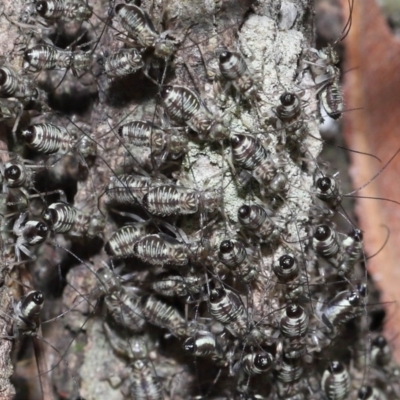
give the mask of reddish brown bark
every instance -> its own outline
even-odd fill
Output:
[[[349,147],[376,155],[382,159],[382,165],[375,162],[369,157],[351,154],[353,164],[350,170],[356,189],[368,181],[395,153],[400,147],[400,59],[400,42],[391,33],[375,0],[354,1],[353,23],[350,33],[346,39],[346,63],[345,70],[353,69],[345,75],[345,88],[346,110],[360,109],[345,113],[345,136]],[[357,203],[357,212],[364,235],[367,254],[374,254],[382,245],[385,240],[385,230],[381,225],[386,225],[390,230],[390,238],[385,248],[368,262],[368,269],[382,292],[381,302],[386,302],[387,316],[385,323],[385,329],[388,339],[400,334],[400,205],[384,201],[361,199]],[[397,156],[384,172],[357,195],[379,197],[400,201],[400,189],[398,182],[400,175],[400,155]],[[397,340],[396,358],[400,361],[400,336]],[[348,8],[347,0],[342,0],[344,8]]]

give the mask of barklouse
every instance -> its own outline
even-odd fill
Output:
[[[211,213],[220,207],[222,202],[221,189],[209,189],[199,190],[182,187],[175,185],[163,185],[155,188],[149,189],[142,199],[142,205],[150,214],[163,217],[169,216],[194,214],[198,212],[207,213]]]
[[[162,160],[169,155],[174,160],[178,159],[188,151],[188,139],[186,134],[181,132],[177,129],[163,129],[155,125],[149,121],[132,121],[132,122],[122,125],[118,129],[119,134],[125,143],[142,148],[148,148],[155,157]]]
[[[186,123],[189,128],[198,133],[200,140],[215,141],[222,140],[228,137],[228,130],[221,121],[208,110],[203,102],[195,92],[187,87],[174,85],[176,86],[166,86],[162,89],[161,96],[165,107],[169,116],[178,123]]]
[[[332,361],[324,372],[321,381],[321,385],[326,395],[329,400],[342,400],[347,399],[350,392],[350,378],[349,374],[344,365],[340,362],[336,361]]]
[[[49,233],[49,228],[44,222],[31,220],[26,220],[28,216],[28,212],[20,214],[20,215],[15,222],[13,228],[13,232],[17,238],[15,242],[15,251],[18,261],[22,260],[21,259],[21,252],[30,257],[32,256],[31,251],[25,246],[34,246],[38,244],[43,243],[46,239]]]
[[[79,71],[87,70],[92,65],[93,59],[93,55],[92,51],[87,51],[87,52],[79,50],[74,51],[61,49],[51,45],[43,44],[29,49],[24,52],[24,59],[29,65],[28,71],[35,72],[44,70],[61,69],[71,69],[75,75]]]
[[[115,6],[115,12],[118,16],[122,27],[127,31],[128,37],[131,37],[144,49],[152,48],[156,57],[167,59],[171,57],[176,51],[183,38],[171,31],[166,31],[160,34],[156,31],[152,22],[148,14],[141,8],[133,4],[119,4]]]
[[[271,210],[256,204],[251,205],[244,205],[239,208],[238,213],[238,220],[242,227],[247,231],[258,237],[263,242],[273,244],[279,239],[283,231],[276,223],[276,218]]]
[[[232,156],[234,164],[241,168],[254,178],[259,183],[260,191],[263,196],[266,194],[281,194],[287,190],[288,183],[285,174],[279,171],[278,164],[269,152],[258,139],[250,135],[234,134],[230,139],[232,151]]]
[[[84,237],[94,238],[102,235],[105,225],[105,221],[102,216],[83,212],[65,202],[58,202],[52,204],[43,211],[42,216],[44,220],[48,223],[52,230],[56,233],[63,233],[67,234],[72,238],[80,239]]]
[[[218,256],[220,261],[230,269],[233,274],[237,276],[245,282],[248,283],[254,280],[258,276],[259,260],[248,252],[243,243],[237,240],[225,240],[220,244]]]
[[[35,7],[37,14],[45,20],[53,22],[56,21],[70,21],[81,22],[89,20],[93,13],[92,8],[88,5],[86,1],[74,0],[42,0],[36,2]]]
[[[150,233],[149,230],[149,224],[146,222],[138,222],[123,226],[112,234],[105,245],[105,249],[108,254],[113,256],[117,258],[126,258],[131,257],[135,255],[134,248],[135,243],[145,236]]]
[[[186,339],[183,344],[183,349],[190,354],[196,357],[209,357],[213,360],[219,365],[226,364],[223,354],[223,349],[216,336],[212,333],[208,331],[204,331],[200,330],[193,336]]]
[[[227,50],[219,52],[219,67],[222,77],[232,84],[239,93],[246,99],[254,99],[257,94],[257,86],[253,77],[253,73],[249,69],[243,56],[238,52],[231,52]]]
[[[104,65],[104,69],[106,74],[110,79],[115,78],[120,78],[134,73],[139,70],[143,68],[144,62],[140,54],[134,49],[121,49],[115,53],[111,54],[107,56]]]
[[[141,400],[161,400],[164,398],[163,393],[163,387],[152,362],[149,356],[145,336],[133,336],[125,343],[114,334],[106,323],[104,326],[109,342],[115,353],[121,356],[129,358],[130,362],[130,378],[129,376],[130,385],[129,396],[134,399]]]

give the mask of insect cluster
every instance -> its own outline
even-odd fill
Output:
[[[320,105],[332,119],[339,119],[343,111],[337,53],[332,45],[320,50],[311,49],[311,2],[251,2],[160,1],[136,3],[88,2],[81,0],[47,0],[24,4],[21,10],[4,10],[11,27],[18,33],[20,49],[4,54],[0,70],[0,98],[4,148],[0,173],[2,180],[2,279],[5,287],[17,287],[22,292],[2,314],[12,327],[5,341],[30,339],[43,342],[41,357],[48,365],[39,373],[57,399],[292,399],[356,400],[400,398],[399,374],[386,339],[371,329],[370,285],[366,277],[363,234],[342,210],[343,193],[337,175],[318,158],[323,145],[319,135]],[[343,234],[332,220],[339,215],[348,230]],[[46,332],[44,320],[55,321],[53,331]]]

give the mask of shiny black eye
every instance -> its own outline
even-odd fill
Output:
[[[244,135],[236,134],[231,139],[231,144],[233,148],[238,148],[244,141],[246,137]]]
[[[38,13],[38,14],[42,16],[46,14],[48,10],[48,6],[46,1],[40,1],[36,3],[36,10]]]
[[[164,98],[168,96],[173,90],[173,87],[171,86],[166,86],[162,89],[161,94],[161,96]]]
[[[289,318],[296,318],[300,317],[303,313],[303,309],[300,307],[294,304],[290,304],[286,309],[286,313]]]
[[[317,240],[322,241],[326,240],[330,237],[331,233],[331,229],[327,226],[325,225],[321,225],[317,227],[315,231],[314,236]]]
[[[5,173],[5,177],[8,181],[9,179],[13,180],[16,180],[20,178],[22,173],[22,172],[19,166],[15,165],[11,165],[10,167],[6,168]]]
[[[269,368],[270,368],[272,361],[271,356],[270,356],[267,354],[257,354],[254,360],[254,364],[258,369],[265,370]]]
[[[292,256],[288,255],[284,255],[280,257],[279,261],[279,265],[285,270],[292,268],[295,262],[295,260]]]
[[[125,9],[125,4],[121,3],[119,5],[118,3],[115,7],[115,12],[118,14],[124,7]]]
[[[361,230],[357,229],[353,229],[349,234],[349,236],[353,238],[354,240],[358,242],[362,242],[363,238],[363,235]]]
[[[359,390],[358,395],[358,400],[366,400],[370,399],[373,393],[372,387],[368,386],[364,386]]]
[[[317,186],[322,192],[326,192],[331,189],[332,185],[332,182],[330,178],[328,177],[322,177],[317,180]]]
[[[33,295],[32,299],[35,304],[39,305],[43,304],[44,300],[44,297],[42,293],[41,292],[37,292]]]
[[[250,216],[250,212],[251,210],[249,206],[245,205],[244,205],[240,207],[238,211],[238,215],[240,219],[244,219],[249,217]]]
[[[193,353],[195,352],[196,348],[195,342],[193,338],[189,338],[184,342],[183,347],[183,349],[188,352]]]
[[[331,372],[335,374],[340,373],[344,371],[344,367],[343,366],[340,362],[336,361],[334,361],[330,364],[329,368]]]
[[[225,51],[220,54],[219,59],[220,63],[224,63],[228,61],[229,61],[233,54],[231,52]]]
[[[7,79],[7,73],[2,67],[0,70],[0,85],[4,85],[6,83]]]
[[[46,224],[42,222],[39,222],[37,225],[36,230],[37,228],[37,234],[40,236],[44,237],[46,236],[48,232],[48,228]]]
[[[376,347],[383,348],[387,345],[387,343],[386,339],[382,336],[378,336],[372,341],[372,345]]]
[[[222,289],[223,288],[213,289],[210,295],[210,301],[214,303],[218,302],[218,301],[224,297],[225,293],[226,292]]]
[[[291,93],[286,92],[280,96],[280,101],[282,105],[287,106],[293,105],[296,99],[296,97],[295,95]]]
[[[34,52],[32,49],[28,49],[30,50],[25,51],[23,56],[24,60],[28,62],[29,64],[33,58]]]
[[[234,246],[233,242],[229,240],[224,240],[220,245],[220,252],[224,254],[228,253],[233,250]]]
[[[348,296],[348,300],[350,304],[350,305],[354,306],[358,306],[360,301],[360,297],[358,293],[359,292],[353,292]]]
[[[28,128],[24,129],[21,133],[21,135],[27,143],[31,144],[34,140],[35,135],[34,134],[34,130],[35,130],[33,126],[29,126]]]

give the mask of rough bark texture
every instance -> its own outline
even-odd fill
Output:
[[[54,235],[36,250],[37,260],[29,265],[34,287],[46,295],[46,304],[42,322],[63,315],[54,322],[42,324],[44,342],[39,360],[44,398],[76,399],[80,397],[86,400],[136,398],[128,392],[133,376],[129,366],[132,361],[116,355],[104,331],[105,311],[96,292],[100,282],[95,272],[110,261],[103,245],[115,230],[130,220],[114,212],[104,192],[111,178],[123,173],[136,173],[156,177],[160,172],[172,179],[171,171],[190,180],[192,186],[198,189],[215,186],[221,188],[223,195],[222,212],[200,222],[201,213],[167,221],[182,229],[190,239],[209,243],[209,255],[215,258],[222,240],[241,237],[262,255],[257,279],[248,286],[236,279],[221,265],[211,271],[209,265],[201,266],[210,280],[233,286],[246,307],[248,318],[261,327],[267,340],[249,345],[246,339],[233,337],[228,330],[220,335],[235,351],[228,365],[221,369],[208,359],[190,357],[182,351],[182,336],[178,339],[165,328],[148,323],[144,333],[152,366],[163,386],[163,399],[243,399],[257,398],[326,399],[326,390],[321,385],[322,373],[331,359],[343,361],[351,371],[350,398],[356,399],[358,390],[369,378],[369,364],[363,361],[371,340],[366,306],[356,328],[348,327],[349,343],[341,336],[324,344],[311,342],[322,326],[318,310],[339,292],[345,290],[348,282],[328,280],[317,265],[317,259],[309,244],[316,212],[313,177],[322,145],[319,134],[315,85],[308,70],[301,71],[304,54],[313,45],[313,5],[311,0],[294,1],[278,0],[244,1],[178,0],[142,1],[141,7],[148,12],[159,31],[180,30],[185,38],[165,71],[162,62],[150,59],[148,71],[154,81],[164,78],[159,88],[141,71],[120,81],[110,82],[101,71],[99,59],[128,43],[116,39],[122,29],[116,18],[111,19],[114,6],[100,0],[90,4],[95,10],[91,20],[82,24],[60,24],[44,28],[36,22],[33,35],[26,23],[32,23],[31,16],[19,26],[7,22],[20,20],[30,4],[5,1],[0,23],[8,41],[1,36],[2,52],[7,62],[21,70],[21,52],[39,42],[44,35],[58,41],[57,30],[65,32],[60,36],[76,39],[81,29],[88,31],[82,43],[93,39],[97,45],[89,44],[96,57],[90,70],[77,78],[71,71],[46,71],[33,75],[36,82],[49,93],[48,103],[53,111],[35,118],[33,122],[46,121],[77,130],[97,143],[96,162],[82,173],[78,157],[70,156],[46,159],[46,163],[53,166],[37,177],[37,190],[63,189],[76,208],[106,221],[102,240],[83,238],[75,241],[61,235]],[[274,212],[275,230],[282,230],[275,247],[260,245],[257,238],[241,234],[236,211],[244,204],[267,204],[255,182],[243,189],[238,182],[239,171],[230,169],[231,147],[227,142],[204,143],[191,136],[188,152],[180,163],[171,163],[166,170],[154,171],[150,151],[130,147],[123,144],[116,131],[123,122],[135,120],[167,120],[159,94],[164,84],[182,85],[195,89],[217,118],[228,119],[230,134],[251,134],[263,143],[289,182],[285,200]],[[271,267],[286,253],[297,254],[301,263],[305,296],[304,307],[309,308],[310,325],[302,377],[278,388],[275,376],[283,369],[279,357],[281,314],[287,304],[285,285],[279,285]],[[301,93],[309,132],[303,143],[306,157],[294,161],[281,142],[283,127],[279,129],[274,111],[283,92]],[[227,91],[218,69],[218,52],[222,47],[242,53],[259,86],[258,101],[246,101],[233,91]],[[237,370],[245,353],[256,349],[275,352],[274,374],[249,379]],[[28,366],[29,350],[18,353],[18,371],[15,380],[21,400],[41,398],[35,391],[36,369]],[[141,295],[151,293],[150,285],[160,271],[134,259],[128,259],[125,265]],[[0,400],[12,398],[14,389],[9,382],[11,341],[0,341]],[[212,323],[207,301],[198,306],[188,303],[188,324],[200,322],[211,329],[225,329]],[[10,315],[11,296],[3,285],[2,310]],[[388,398],[393,399],[399,394],[397,383],[390,381],[387,390]],[[385,373],[373,371],[376,385],[384,391]],[[33,200],[29,211],[36,217],[46,206]],[[1,318],[1,332],[11,332],[12,319]],[[358,266],[352,287],[365,279],[363,269]],[[129,350],[127,334],[116,327],[115,333]],[[176,298],[171,302],[183,314],[185,307],[183,299]],[[148,219],[143,209],[136,207],[133,211]],[[25,153],[37,162],[44,159]],[[356,360],[356,351],[363,354]],[[132,211],[129,207],[119,211]]]

